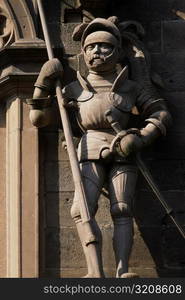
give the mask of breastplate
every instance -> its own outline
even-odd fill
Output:
[[[111,127],[105,116],[105,112],[113,107],[115,120],[120,124],[123,129],[126,129],[130,115],[130,113],[135,104],[135,97],[133,94],[134,89],[133,85],[130,81],[121,79],[115,81],[113,85],[107,86],[105,91],[103,85],[97,92],[90,88],[82,87],[79,81],[77,81],[68,85],[65,90],[65,95],[71,100],[75,99],[77,102],[78,110],[77,117],[79,125],[84,128],[85,131],[91,129],[106,129]]]
[[[101,129],[105,128],[109,128],[111,127],[106,118],[105,113],[112,106],[109,92],[106,92],[102,93],[98,93],[94,94],[91,98],[85,101],[81,101],[77,98],[79,110],[78,116],[80,124],[82,125],[84,129],[96,129],[101,128]]]
[[[130,115],[133,105],[133,100],[131,96],[127,94],[122,95],[108,92],[99,93],[92,95],[91,99],[84,101],[80,101],[77,99],[79,108],[78,115],[78,121],[85,130],[92,129],[106,129],[111,127],[109,123],[106,118],[105,113],[106,111],[111,109],[114,119],[121,125],[122,129],[126,129]]]

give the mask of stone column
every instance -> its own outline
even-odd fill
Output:
[[[38,241],[39,233],[38,208],[39,204],[38,193],[39,188],[38,183],[38,132],[29,122],[27,105],[23,103],[23,99],[17,96],[12,97],[6,103],[7,110],[6,115],[6,219],[7,245],[7,262],[6,277],[38,277],[39,269],[39,252]]]
[[[28,117],[27,107],[23,103],[23,99],[16,97],[7,101],[6,134],[6,213],[7,235],[7,277],[37,277],[39,265],[38,258],[38,236],[39,232],[38,227],[38,147],[37,130],[33,128],[26,120]]]
[[[20,204],[21,188],[20,184],[21,180],[21,122],[21,116],[20,112],[21,106],[20,99],[18,98],[14,100],[10,99],[7,103],[6,133],[6,209],[7,243],[7,277],[20,277],[21,270],[20,265],[20,222],[21,224],[20,215],[20,211],[21,209]]]
[[[0,119],[0,207],[0,277],[39,277],[39,165],[38,131],[32,125],[29,120],[29,109],[25,101],[32,96],[34,83],[41,65],[46,59],[44,42],[38,36],[36,1],[14,0],[1,0],[0,5]]]

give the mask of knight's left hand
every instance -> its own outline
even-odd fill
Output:
[[[141,138],[136,134],[134,134],[130,133],[132,134],[128,134],[121,139],[120,144],[120,149],[124,156],[127,156],[131,154],[141,150],[143,146],[143,142]]]

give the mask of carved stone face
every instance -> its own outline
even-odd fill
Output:
[[[89,70],[92,70],[98,72],[107,71],[111,70],[115,67],[118,57],[118,52],[116,48],[112,45],[108,43],[99,42],[101,43],[96,42],[98,43],[92,43],[85,47],[84,52],[84,58],[87,66]]]

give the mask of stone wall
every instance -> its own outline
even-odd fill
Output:
[[[167,99],[173,119],[173,125],[169,130],[167,136],[159,140],[154,147],[143,153],[143,157],[152,173],[164,196],[171,206],[182,225],[185,224],[185,182],[184,178],[185,160],[184,150],[185,146],[184,105],[185,87],[185,5],[183,0],[168,0],[162,1],[156,0],[108,1],[80,1],[87,6],[76,9],[77,1],[65,1],[55,0],[55,6],[52,0],[46,1],[49,27],[52,33],[53,44],[58,48],[62,47],[63,51],[59,52],[59,57],[63,62],[66,70],[64,83],[72,81],[75,77],[75,71],[77,67],[76,55],[79,50],[79,44],[72,41],[71,36],[74,27],[85,18],[96,16],[106,17],[112,15],[117,15],[121,21],[126,20],[135,20],[141,22],[145,29],[146,33],[144,41],[151,55],[151,64],[152,72],[160,76],[164,87],[158,87],[160,93]],[[75,228],[70,216],[70,209],[74,191],[68,158],[67,154],[62,146],[63,134],[58,121],[50,127],[40,130],[40,257],[40,270],[41,276],[82,277],[85,273],[85,261]],[[158,200],[154,197],[141,175],[138,182],[137,195],[135,203],[135,230],[134,245],[130,263],[130,269],[137,272],[141,277],[185,277],[185,269],[184,242],[176,229],[165,213]],[[115,276],[115,267],[111,241],[113,226],[109,214],[109,202],[103,195],[100,200],[100,207],[97,218],[103,233],[104,246],[103,250],[105,270],[107,277]],[[58,116],[57,106],[55,115]],[[105,5],[99,7],[100,3]]]

